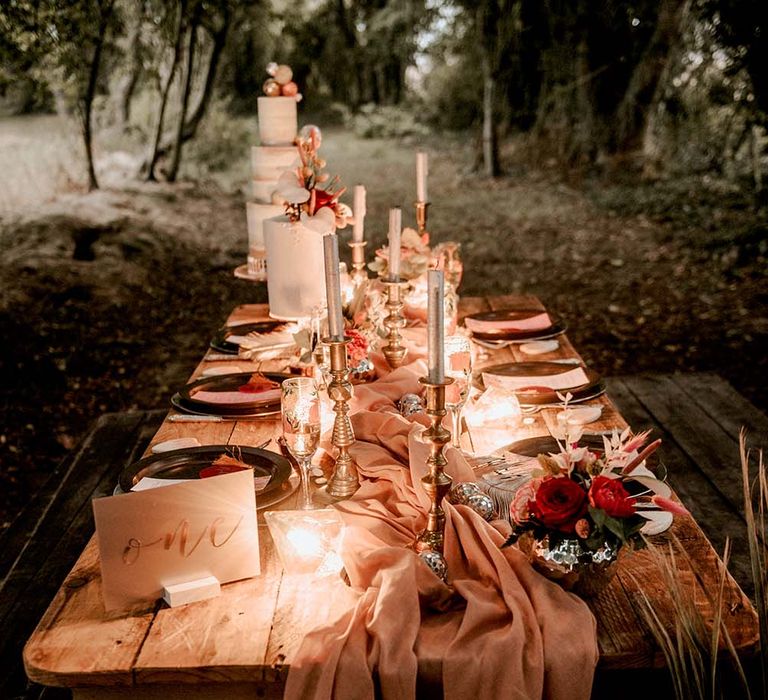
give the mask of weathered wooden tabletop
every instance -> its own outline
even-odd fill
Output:
[[[344,605],[349,593],[340,580],[284,576],[266,527],[260,526],[262,574],[252,579],[223,585],[221,597],[173,609],[158,603],[121,614],[108,614],[103,610],[97,545],[93,537],[56,595],[25,648],[24,661],[29,678],[40,684],[73,688],[75,697],[171,697],[173,691],[184,697],[280,697],[291,660],[306,630],[332,619]],[[590,603],[597,619],[601,669],[642,669],[663,666],[663,659],[639,612],[639,580],[668,627],[672,629],[674,612],[660,576],[647,553],[639,552],[622,559],[618,575],[601,595]],[[677,517],[671,531],[690,556],[678,559],[680,579],[690,586],[696,604],[711,619],[721,568],[719,558],[696,523],[691,517]],[[257,445],[278,434],[277,420],[211,423],[176,423],[165,421],[153,439],[154,443],[178,437],[194,436],[203,444]],[[729,575],[723,600],[723,619],[736,648],[747,653],[756,647],[758,636],[757,619],[750,602]],[[461,299],[461,315],[497,307],[542,308],[535,297],[502,297]],[[536,415],[533,424],[515,430],[514,439],[548,434],[556,411],[547,408]],[[608,396],[593,400],[603,406],[603,415],[595,430],[626,426]],[[229,317],[228,325],[266,318],[266,305],[239,306]],[[477,366],[526,358],[515,346],[489,352]],[[565,335],[561,336],[559,349],[539,359],[579,357]],[[249,372],[257,365],[235,359],[231,364]],[[204,359],[193,374],[196,378],[208,364]],[[439,661],[426,660],[429,669],[439,669]],[[291,498],[279,506],[287,509],[295,505]],[[667,534],[655,538],[660,544],[670,540]]]

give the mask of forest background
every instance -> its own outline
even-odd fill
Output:
[[[376,245],[384,240],[387,207],[400,204],[413,216],[415,149],[430,152],[431,228],[436,239],[461,241],[467,274],[461,294],[532,292],[569,321],[571,335],[589,364],[604,374],[683,370],[718,371],[764,410],[768,321],[765,262],[768,245],[768,4],[762,0],[444,0],[8,0],[0,5],[0,327],[0,415],[0,524],[5,526],[92,422],[105,411],[161,407],[191,372],[211,335],[236,303],[266,300],[265,288],[232,277],[246,250],[245,201],[249,196],[249,147],[257,143],[256,104],[269,60],[290,64],[303,96],[299,121],[321,125],[329,171],[369,188],[367,234]]]

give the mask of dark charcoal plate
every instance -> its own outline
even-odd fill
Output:
[[[273,332],[286,325],[283,321],[262,321],[230,326],[226,326],[218,330],[216,334],[210,342],[211,349],[224,354],[238,355],[240,345],[228,341],[227,338],[231,336],[244,336],[250,333],[268,333]]]
[[[551,325],[547,328],[535,330],[517,330],[471,331],[473,337],[479,340],[492,341],[523,342],[552,338],[562,334],[568,329],[564,321],[555,316],[550,314]],[[505,321],[526,318],[543,312],[539,309],[504,309],[494,311],[477,313],[468,315],[467,318],[483,321]]]
[[[578,365],[567,365],[551,362],[518,362],[501,364],[482,368],[475,381],[477,386],[481,389],[485,388],[482,374],[489,374],[512,377],[517,376],[550,376],[570,371]],[[605,385],[600,375],[588,368],[582,367],[587,377],[587,383],[577,386],[563,389],[558,392],[564,394],[568,392],[572,394],[571,403],[577,403],[592,399],[604,393]],[[527,387],[513,391],[522,406],[532,406],[561,405],[556,391],[545,387],[531,388]]]
[[[292,472],[290,464],[283,456],[266,450],[245,446],[217,445],[209,445],[200,447],[188,448],[151,455],[131,464],[122,471],[119,478],[120,489],[127,494],[140,479],[147,477],[162,479],[200,479],[200,472],[211,466],[212,462],[224,454],[236,457],[253,469],[254,477],[271,476],[267,486],[257,493],[258,498],[269,497],[270,501],[284,489]]]
[[[216,415],[238,417],[248,417],[274,415],[280,412],[280,398],[265,400],[258,400],[259,394],[252,394],[253,400],[233,403],[213,402],[197,399],[194,395],[201,390],[215,392],[238,392],[239,388],[247,383],[254,374],[261,374],[266,378],[280,384],[292,375],[284,373],[274,373],[241,372],[229,374],[205,377],[185,385],[172,400],[174,407],[186,412],[207,415]]]

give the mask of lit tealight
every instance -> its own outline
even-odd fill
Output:
[[[469,402],[464,410],[464,415],[471,432],[475,454],[489,454],[510,443],[513,431],[521,424],[522,415],[519,402],[515,394],[498,387],[489,387],[475,402]]]
[[[265,511],[265,519],[284,569],[287,574],[312,574],[316,576],[336,575],[344,565],[339,553],[343,530],[343,524],[337,512],[331,508],[312,511]]]

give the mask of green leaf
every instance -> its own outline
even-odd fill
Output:
[[[589,506],[588,509],[590,515],[593,521],[598,528],[602,528],[605,524],[607,516],[603,509],[592,507],[594,506]]]
[[[626,540],[624,532],[624,527],[622,522],[612,517],[605,515],[605,527],[618,538],[621,542],[626,543]]]

